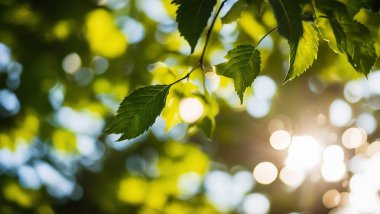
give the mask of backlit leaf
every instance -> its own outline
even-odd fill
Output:
[[[123,133],[119,140],[130,139],[137,137],[145,132],[148,128],[152,126],[155,121],[156,117],[160,115],[161,112],[165,105],[166,99],[171,85],[154,85],[140,88],[134,91],[122,101],[115,117],[110,125],[106,131],[108,133],[116,133],[118,134]]]
[[[285,81],[289,81],[305,72],[312,64],[317,57],[318,47],[318,34],[314,28],[311,23],[303,22],[303,32],[302,36],[298,42],[289,42],[290,48],[290,67],[286,76]]]
[[[224,57],[229,60],[227,62],[216,65],[217,73],[219,74],[233,79],[235,88],[240,99],[241,103],[243,103],[243,95],[247,87],[251,86],[251,85],[254,80],[258,75],[260,71],[260,67],[261,63],[260,53],[254,46],[250,45],[240,45],[227,52],[229,53]]]

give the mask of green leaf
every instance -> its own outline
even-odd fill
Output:
[[[179,5],[176,14],[176,20],[178,24],[178,28],[182,36],[187,40],[191,47],[191,53],[193,53],[196,45],[204,29],[207,25],[207,22],[211,14],[216,3],[216,0],[173,0],[171,4]]]
[[[203,118],[203,119],[198,126],[200,128],[207,138],[211,139],[212,138],[215,126],[215,120],[216,119],[208,117]]]
[[[367,75],[376,61],[377,57],[374,45],[374,41],[367,27],[356,21],[352,17],[343,3],[331,0],[322,0],[317,2],[317,9],[326,14],[330,18],[322,22],[318,20],[317,24],[320,31],[325,40],[329,41],[329,46],[335,51],[345,55],[350,63],[357,71]]]
[[[342,52],[344,52],[352,66],[358,71],[366,75],[369,73],[377,58],[376,52],[374,46],[374,42],[368,29],[363,25],[358,22],[351,20],[351,22],[346,22],[343,18],[338,20],[332,20],[331,25],[335,35],[339,50]]]
[[[119,134],[122,133],[122,135],[118,141],[126,139],[131,139],[137,137],[145,132],[148,128],[152,126],[155,121],[156,117],[160,115],[161,112],[165,105],[166,99],[171,85],[155,85],[141,88],[134,91],[122,101],[116,115],[110,125],[106,131],[108,133],[115,133]]]
[[[312,64],[317,57],[318,47],[318,33],[314,28],[311,23],[306,22],[302,22],[303,28],[303,32],[302,36],[299,41],[295,42],[289,42],[290,48],[290,67],[284,82],[289,81],[300,75],[308,69]]]
[[[227,52],[229,53],[224,57],[229,60],[227,62],[216,65],[217,74],[225,76],[234,80],[234,86],[240,99],[241,103],[243,103],[243,95],[247,87],[251,86],[251,85],[254,80],[258,75],[260,71],[260,67],[261,63],[260,53],[254,46],[250,45],[240,45]]]
[[[241,13],[248,5],[246,1],[240,0],[241,1],[237,1],[231,8],[221,19],[221,20],[223,24],[227,24],[231,23],[235,21],[239,18]]]
[[[295,42],[299,39],[302,34],[302,22],[301,20],[302,16],[302,12],[300,6],[293,0],[269,0],[274,12],[278,25],[278,29],[279,33],[290,41]]]

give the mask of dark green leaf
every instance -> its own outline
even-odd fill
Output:
[[[302,24],[301,20],[302,16],[302,12],[300,6],[293,0],[269,0],[274,12],[278,25],[278,29],[279,33],[290,41],[295,42],[301,37],[302,33]]]
[[[207,24],[209,18],[216,3],[216,0],[173,0],[172,4],[180,5],[179,6],[176,13],[176,20],[178,24],[178,28],[181,34],[189,43],[191,47],[191,52],[194,52],[195,47],[203,31]]]
[[[334,32],[339,49],[346,54],[348,60],[354,68],[358,71],[367,75],[374,64],[377,58],[374,46],[374,42],[368,29],[363,25],[353,20],[350,22],[346,22],[343,17],[339,17],[343,19],[334,20],[330,23]]]
[[[144,133],[148,128],[152,126],[155,121],[156,117],[160,115],[161,112],[165,105],[166,99],[171,85],[155,85],[141,88],[134,91],[122,101],[116,115],[110,125],[106,131],[108,133],[112,133],[123,134],[118,141],[126,139],[131,139],[136,137]]]
[[[207,138],[211,139],[213,135],[215,124],[215,119],[207,116],[207,117],[204,118],[198,126],[200,128]]]
[[[219,74],[233,79],[235,88],[240,99],[241,103],[243,103],[243,95],[247,87],[249,87],[258,75],[260,71],[260,66],[261,62],[260,53],[254,46],[250,45],[240,45],[229,51],[225,57],[229,61],[227,62],[216,65],[217,73]]]
[[[221,19],[223,24],[227,24],[232,23],[232,22],[237,20],[240,16],[241,12],[248,6],[247,2],[240,0],[235,3],[227,13],[227,14],[222,17]]]
[[[330,47],[335,51],[346,55],[347,58],[350,63],[357,71],[365,74],[366,75],[369,73],[377,58],[377,57],[374,45],[374,41],[367,27],[354,20],[343,3],[331,0],[322,0],[317,2],[317,8],[328,16],[330,18],[322,22],[318,21],[318,27],[324,39],[328,40]]]
[[[301,38],[296,42],[289,42],[290,48],[290,66],[286,77],[284,82],[291,80],[296,77],[300,75],[308,69],[312,64],[317,57],[318,47],[318,34],[315,30],[311,23],[303,22],[303,33]]]

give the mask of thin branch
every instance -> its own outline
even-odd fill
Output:
[[[224,5],[227,0],[224,0],[219,7],[213,19],[209,29],[207,33],[206,39],[201,56],[197,65],[183,77],[177,80],[170,84],[171,85],[173,85],[185,79],[188,79],[193,71],[197,69],[199,66],[203,71],[203,61],[206,50],[206,48],[207,48],[211,33],[217,18],[220,13],[220,12]]]
[[[170,84],[170,86],[175,84],[181,81],[190,77],[191,73],[199,67],[198,65],[193,68],[183,77]]]
[[[209,29],[206,36],[205,44],[203,48],[203,50],[201,56],[199,60],[199,63],[203,69],[203,62],[205,54],[209,41],[214,25],[218,16],[220,12],[227,0],[224,0],[219,7],[212,21]]]

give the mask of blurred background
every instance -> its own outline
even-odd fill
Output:
[[[380,71],[378,62],[367,78],[355,72],[344,57],[333,53],[321,38],[318,59],[307,73],[287,84],[281,84],[288,68],[288,44],[276,31],[265,38],[259,47],[262,54],[262,72],[247,92],[242,106],[234,89],[232,80],[216,75],[213,66],[224,61],[223,56],[236,44],[256,44],[261,37],[277,25],[268,3],[258,1],[247,7],[236,22],[222,25],[219,18],[215,24],[206,56],[206,88],[216,102],[208,104],[203,98],[202,74],[198,71],[170,91],[166,107],[150,131],[135,139],[115,143],[118,135],[104,135],[104,130],[124,97],[137,88],[145,85],[170,83],[187,73],[200,57],[205,38],[199,41],[195,53],[190,56],[190,47],[179,34],[175,20],[175,6],[170,5],[170,0],[85,0],[81,1],[45,0],[1,0],[0,5],[0,214],[33,213],[42,214],[65,213],[174,213],[248,213],[253,214],[276,213],[380,213],[380,146],[378,122],[380,105]],[[377,40],[376,49],[380,54],[380,14],[361,10],[354,18],[368,26]],[[209,115],[217,115],[214,135],[209,139],[202,131],[202,119]],[[228,0],[221,13],[222,17],[237,0]]]

